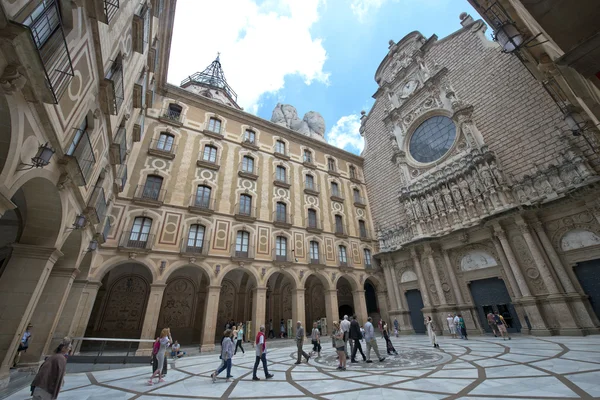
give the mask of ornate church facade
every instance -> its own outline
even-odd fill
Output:
[[[557,104],[548,87],[535,79],[516,56],[502,51],[501,46],[485,37],[486,25],[462,13],[461,29],[442,39],[412,32],[397,43],[390,41],[389,51],[374,76],[378,86],[373,109],[362,117],[361,132],[366,140],[364,170],[380,247],[377,257],[382,266],[388,286],[390,316],[397,316],[404,332],[423,331],[423,315],[431,315],[442,328],[448,313],[461,313],[470,331],[477,332],[490,331],[485,315],[497,311],[503,315],[512,330],[539,335],[580,335],[598,332],[600,221],[598,198],[599,163],[595,140],[585,141],[580,132],[569,129],[562,111],[564,104]]]

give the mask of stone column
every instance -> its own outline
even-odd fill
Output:
[[[360,289],[353,292],[354,311],[357,316],[358,320],[361,325],[364,324],[367,320],[368,315],[366,307],[365,293],[364,289]]]
[[[387,305],[388,299],[388,292],[382,290],[378,290],[377,293],[377,299],[380,317],[388,324],[391,326],[390,316],[388,310],[388,303]]]
[[[204,319],[201,346],[200,348],[201,352],[212,351],[215,349],[215,334],[219,301],[221,286],[217,285],[218,286],[208,286],[207,291],[205,305]],[[251,338],[245,337],[249,340],[253,340]]]
[[[510,268],[514,275],[517,285],[517,286],[524,297],[531,297],[531,293],[524,276],[522,272],[510,245],[507,239],[506,234],[501,227],[497,226],[494,232],[495,237],[499,240],[502,248],[509,264]]]
[[[292,319],[295,327],[296,321],[301,321],[303,326],[305,327],[305,331],[312,328],[312,320],[309,328],[306,321],[305,302],[305,289],[294,289],[292,292]]]
[[[575,293],[577,292],[567,272],[549,239],[543,227],[543,225],[540,221],[536,221],[531,224],[535,231],[558,277],[564,288],[565,292],[570,293]]]
[[[559,292],[558,288],[549,268],[546,264],[542,254],[530,231],[530,229],[524,221],[517,221],[517,225],[524,238],[527,245],[547,289],[550,294],[556,294]]]
[[[427,242],[424,246],[424,253],[427,258],[429,262],[433,277],[436,290],[438,294],[438,298],[440,305],[444,306],[447,305],[447,301],[446,301],[443,289],[441,280],[435,262],[433,255],[433,250]]]
[[[69,293],[68,298],[64,306],[54,333],[52,337],[52,341],[50,345],[50,349],[56,348],[60,342],[61,339],[67,336],[71,337],[70,332],[71,326],[74,322],[75,317],[80,299],[83,291],[86,285],[86,280],[79,280],[75,279],[72,284]]]
[[[32,335],[28,350],[21,356],[20,363],[37,367],[39,361],[44,359],[44,356],[52,353],[54,349],[49,349],[52,338],[60,317],[62,313],[75,277],[80,271],[74,268],[62,268],[54,267],[44,287],[39,301],[31,319],[35,324],[35,335]]]
[[[391,267],[387,263],[383,265],[384,276],[386,281],[387,289],[388,293],[390,297],[391,308],[390,312],[396,312],[401,308],[397,292],[396,286],[392,278],[392,274]]]
[[[411,248],[410,253],[411,251],[411,256],[414,264],[418,279],[421,292],[422,299],[425,307],[431,307],[431,303],[430,300],[427,286],[424,280],[423,274],[420,262],[418,256],[418,254],[415,248]]]
[[[327,323],[327,333],[330,335],[333,329],[333,321],[338,321],[340,320],[339,316],[339,312],[337,294],[337,289],[330,289],[326,290],[325,297],[326,313]]]
[[[514,293],[516,300],[522,297],[521,291],[519,285],[518,285],[508,259],[500,242],[497,236],[493,236],[492,240],[494,244],[496,251],[497,252],[510,285]]]
[[[55,263],[63,254],[57,249],[14,243],[12,254],[0,279],[0,314],[2,318],[2,324],[0,324],[0,353],[3,357],[0,369],[0,388],[5,387],[10,379],[9,369],[12,365],[22,335],[30,321],[51,271]],[[35,335],[35,326],[31,333]]]
[[[442,253],[446,267],[447,274],[451,283],[452,288],[454,292],[457,305],[465,304],[463,296],[457,281],[456,275],[452,264],[449,257],[447,249],[442,249]]]
[[[253,300],[252,306],[253,308],[252,313],[253,335],[257,334],[261,325],[265,325],[266,301],[266,296],[267,286],[263,287],[258,287],[252,290]],[[294,296],[291,297],[294,298]],[[303,302],[302,305],[303,308]]]
[[[95,302],[98,292],[102,284],[97,281],[87,281],[81,292],[71,324],[67,335],[73,338],[84,337]],[[78,353],[81,346],[81,341],[75,341],[73,349],[74,353]]]
[[[167,327],[157,327],[164,291],[167,285],[163,283],[157,284],[157,283],[152,284],[144,318],[140,338],[146,340],[154,340],[158,328],[162,329]],[[152,343],[140,343],[136,355],[140,356],[143,355],[150,355],[152,350]]]

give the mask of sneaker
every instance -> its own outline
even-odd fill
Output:
[[[346,367],[344,367],[343,366],[342,371],[346,371]]]
[[[295,365],[297,365],[301,364],[301,362],[296,362]]]
[[[385,357],[383,357],[378,360],[381,362],[383,362],[385,359]]]
[[[257,377],[255,376],[251,379],[254,381],[259,381],[261,380]]]
[[[359,362],[355,360],[351,360],[351,363],[357,363]]]
[[[337,369],[338,370],[342,370],[342,366],[338,366]]]
[[[270,374],[266,376],[266,379],[270,379],[274,377],[274,375],[272,374]]]
[[[371,363],[374,361],[370,360],[366,360],[366,363]]]

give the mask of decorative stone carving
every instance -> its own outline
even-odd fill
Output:
[[[468,271],[496,266],[498,265],[496,261],[492,256],[485,252],[480,250],[473,250],[468,253],[461,259],[460,263],[460,267],[462,271]]]
[[[163,300],[159,318],[158,326],[176,328],[192,327],[196,301],[195,295],[197,291],[194,284],[189,278],[183,277],[173,279],[168,283],[163,296]]]
[[[4,70],[0,78],[0,86],[6,94],[12,94],[23,89],[23,88],[27,82],[23,66],[12,65],[8,65]]]
[[[580,229],[576,229],[566,233],[561,240],[561,250],[566,251],[592,246],[600,245],[600,237],[594,233],[587,230]]]
[[[310,111],[305,114],[302,120],[299,119],[296,108],[290,105],[278,103],[274,109],[272,114],[271,121],[277,124],[288,128],[304,135],[323,141],[325,141],[324,137],[325,129],[325,122],[322,116],[318,112]]]
[[[107,300],[104,311],[100,331],[110,332],[116,335],[126,335],[135,332],[139,335],[139,331],[142,325],[149,289],[149,284],[145,279],[137,275],[127,275],[120,278],[110,287]]]
[[[545,294],[548,292],[537,268],[533,258],[523,236],[519,235],[513,235],[510,239],[512,246],[521,266],[526,267],[524,275],[529,285],[533,290],[534,294]]]

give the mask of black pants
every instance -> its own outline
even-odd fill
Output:
[[[269,331],[268,338],[274,338],[275,336],[274,332],[271,328]]]
[[[253,377],[257,377],[257,370],[260,362],[262,361],[265,377],[269,376],[268,370],[267,366],[266,353],[263,353],[262,356],[256,356],[256,358],[253,370]]]
[[[152,373],[154,373],[158,368],[158,361],[156,357],[156,355],[152,355]],[[167,358],[165,355],[164,360],[162,374],[162,375],[166,375],[167,373]]]
[[[236,343],[236,345],[234,353],[235,355],[237,352],[238,346],[241,349],[242,353],[246,353],[245,352],[242,346],[242,340],[237,340]]]
[[[354,341],[354,344],[352,352],[351,360],[355,360],[355,358],[357,350],[360,351],[361,354],[363,358],[363,360],[366,360],[366,357],[364,353],[363,352],[361,344],[359,339],[350,339]]]
[[[315,340],[312,341],[313,347],[313,352],[317,352],[320,353],[321,351],[321,346],[319,342]]]

